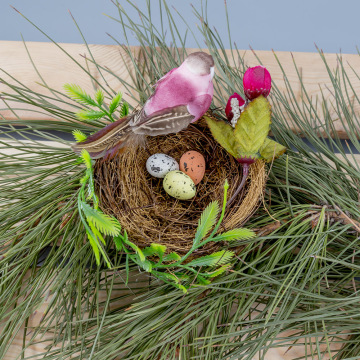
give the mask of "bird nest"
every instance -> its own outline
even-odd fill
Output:
[[[168,252],[176,252],[180,255],[186,254],[192,246],[195,233],[201,214],[210,202],[217,200],[221,206],[223,199],[225,178],[229,183],[228,198],[230,199],[240,183],[242,179],[241,165],[214,140],[204,120],[202,119],[195,124],[191,124],[187,129],[175,134],[166,135],[147,138],[145,147],[130,147],[110,160],[97,160],[94,170],[96,192],[99,198],[100,206],[105,213],[118,219],[122,226],[127,230],[130,240],[141,248],[148,246],[152,243],[158,243],[166,246]],[[163,189],[163,179],[154,178],[146,171],[146,162],[149,156],[156,153],[165,153],[179,161],[180,157],[189,150],[195,150],[203,154],[206,162],[206,171],[203,179],[197,186],[197,192],[193,199],[186,201],[177,200],[169,196]],[[220,230],[221,232],[241,226],[247,221],[258,207],[263,193],[266,180],[265,164],[260,160],[251,165],[247,182],[243,189],[227,209]],[[222,244],[210,242],[196,251],[196,256],[202,256],[216,251]]]

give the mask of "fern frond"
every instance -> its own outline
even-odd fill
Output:
[[[103,104],[104,100],[104,94],[102,90],[100,89],[98,89],[95,94],[95,99],[98,105],[101,106]]]
[[[124,102],[121,107],[120,112],[120,116],[121,118],[127,116],[129,113],[129,104],[126,102]]]
[[[76,141],[79,142],[85,141],[87,138],[87,137],[82,131],[75,129],[77,130],[73,130],[72,133]]]
[[[118,93],[111,101],[109,105],[109,111],[111,115],[115,110],[116,110],[120,103],[122,98],[122,94],[120,93]]]
[[[230,264],[225,264],[216,270],[202,275],[204,276],[212,278],[216,277],[220,275],[226,271],[227,269],[231,268],[232,265]]]
[[[223,265],[229,262],[234,255],[233,251],[223,250],[218,252],[198,258],[193,260],[187,264],[185,265],[189,267],[210,266]]]
[[[83,149],[81,152],[80,157],[81,157],[83,162],[86,166],[86,168],[91,170],[92,168],[92,163],[90,155],[87,150]],[[87,176],[86,181],[88,178]]]
[[[201,215],[196,233],[195,235],[194,244],[197,244],[200,240],[204,238],[205,236],[211,229],[215,224],[217,216],[218,216],[220,210],[218,202],[214,201],[207,206]]]
[[[81,208],[85,215],[87,220],[93,224],[102,234],[116,236],[120,233],[120,227],[117,220],[105,214],[98,209],[97,211],[85,202],[80,202]]]
[[[217,236],[212,239],[212,241],[227,241],[240,240],[244,240],[252,238],[254,238],[256,235],[254,231],[244,228],[237,228],[228,231]]]
[[[96,101],[92,99],[90,95],[85,92],[81,87],[75,84],[66,84],[65,83],[64,88],[68,96],[75,101],[81,104],[83,104],[93,106],[97,106],[97,105]]]
[[[82,109],[84,110],[81,110],[75,114],[78,119],[83,120],[97,120],[103,118],[106,114],[106,113],[102,111],[98,111],[94,110]]]
[[[85,232],[87,233],[87,236],[94,253],[97,265],[99,266],[100,264],[100,254],[98,246],[96,241],[93,237],[89,232]]]
[[[169,254],[164,257],[163,260],[164,262],[168,262],[177,261],[181,260],[181,258],[177,253],[173,252]]]
[[[158,256],[162,258],[166,250],[166,246],[159,244],[153,243],[148,247],[147,247],[142,250],[144,255],[144,256],[148,257],[149,256],[154,256],[154,255]]]

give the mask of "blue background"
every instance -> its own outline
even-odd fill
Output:
[[[358,53],[356,47],[359,43],[360,27],[359,15],[360,4],[358,0],[345,1],[341,2],[332,0],[305,0],[301,1],[277,0],[272,1],[266,0],[249,1],[237,0],[227,0],[231,27],[232,38],[240,49],[248,49],[250,44],[256,50],[297,51],[315,52],[314,42],[326,52]],[[69,14],[68,9],[72,12],[89,43],[104,44],[114,44],[113,40],[105,32],[109,33],[122,42],[120,25],[103,14],[105,13],[117,17],[117,10],[110,0],[0,0],[0,40],[21,40],[20,32],[27,41],[47,41],[47,39],[9,6],[13,5],[58,42],[82,43],[82,40]],[[216,27],[223,39],[227,40],[227,32],[224,2],[220,0],[208,0],[209,22]],[[196,8],[200,8],[201,0],[168,0],[168,6],[174,5],[177,9],[195,29],[198,19],[192,14],[191,2]],[[154,25],[159,26],[159,6],[157,0],[151,0],[152,13]],[[124,0],[119,1],[138,23],[139,17]],[[137,0],[133,1],[142,9],[146,10],[146,0]],[[196,47],[195,41],[189,37],[188,47]],[[185,26],[179,18],[178,23],[181,31],[185,31]],[[135,39],[131,39],[131,45],[136,45]],[[227,48],[229,43],[225,41]]]

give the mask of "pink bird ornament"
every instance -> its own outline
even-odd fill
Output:
[[[269,71],[263,66],[256,66],[247,69],[244,75],[243,80],[243,86],[245,95],[250,101],[260,96],[261,95],[265,97],[269,95],[271,88],[271,77]]]
[[[200,119],[210,107],[213,96],[213,90],[214,62],[212,56],[202,52],[196,52],[189,55],[179,67],[171,70],[156,83],[154,92],[139,111],[113,122],[94,134],[89,136],[85,141],[74,144],[71,148],[78,154],[84,149],[88,151],[92,159],[113,157],[119,151],[132,143],[140,143],[144,141],[145,136],[155,136],[176,133],[188,127],[188,125]]]

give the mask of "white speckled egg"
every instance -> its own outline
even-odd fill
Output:
[[[152,155],[147,159],[146,166],[146,168],[150,175],[151,175],[158,178],[164,178],[166,174],[170,172],[170,171],[177,170],[179,169],[179,165],[175,159],[165,154],[159,153]]]
[[[163,182],[163,186],[166,192],[171,196],[177,199],[182,200],[188,200],[194,197],[196,193],[196,187],[192,179],[181,171],[170,171],[165,177]]]

